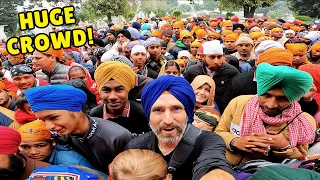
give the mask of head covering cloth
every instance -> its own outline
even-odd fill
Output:
[[[197,75],[193,81],[192,81],[191,85],[194,91],[195,90],[196,90],[202,86],[202,85],[207,84],[210,86],[210,92],[207,102],[206,106],[213,106],[214,108],[214,99],[216,86],[214,80],[210,77],[206,75]]]
[[[41,120],[36,120],[25,124],[18,129],[18,131],[20,134],[22,139],[29,139],[46,140],[52,140],[50,131],[46,128],[45,123]]]
[[[5,126],[0,126],[0,148],[0,154],[2,155],[6,155],[13,154],[17,153],[19,149],[18,148],[21,142],[21,137],[19,133],[15,130]]]

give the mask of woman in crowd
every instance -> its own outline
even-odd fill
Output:
[[[181,70],[179,65],[174,61],[167,61],[161,68],[160,73],[159,71],[159,76],[167,75],[180,76],[181,74],[180,70]]]

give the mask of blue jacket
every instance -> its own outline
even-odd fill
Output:
[[[53,165],[59,165],[64,164],[77,165],[84,166],[93,169],[95,169],[82,155],[76,152],[69,149],[65,146],[56,144],[56,145],[53,150],[48,162],[49,163]]]

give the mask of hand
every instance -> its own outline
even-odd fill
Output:
[[[309,100],[310,101],[315,93],[317,92],[317,88],[316,88],[315,84],[313,84],[309,92],[305,94],[302,98],[304,100],[308,101]]]
[[[134,72],[136,73],[140,71],[138,67],[134,67]]]
[[[260,139],[256,137],[252,136],[245,136],[247,137],[239,138],[238,138],[234,141],[233,146],[234,146],[238,149],[242,151],[248,152],[252,152],[253,151],[261,153],[265,155],[267,155],[270,148],[269,141],[267,140]]]
[[[289,142],[282,133],[278,134],[276,133],[279,133],[275,131],[271,131],[267,130],[268,134],[256,133],[252,134],[257,138],[265,140],[268,140],[271,148],[274,149],[280,149],[285,147],[289,145]]]

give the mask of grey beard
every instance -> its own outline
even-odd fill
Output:
[[[182,126],[181,131],[178,131],[178,135],[174,137],[165,137],[161,135],[159,129],[158,129],[154,127],[149,123],[149,125],[150,127],[157,137],[158,141],[160,141],[164,143],[175,143],[179,142],[184,134],[185,131],[187,126],[187,120],[186,123]]]

